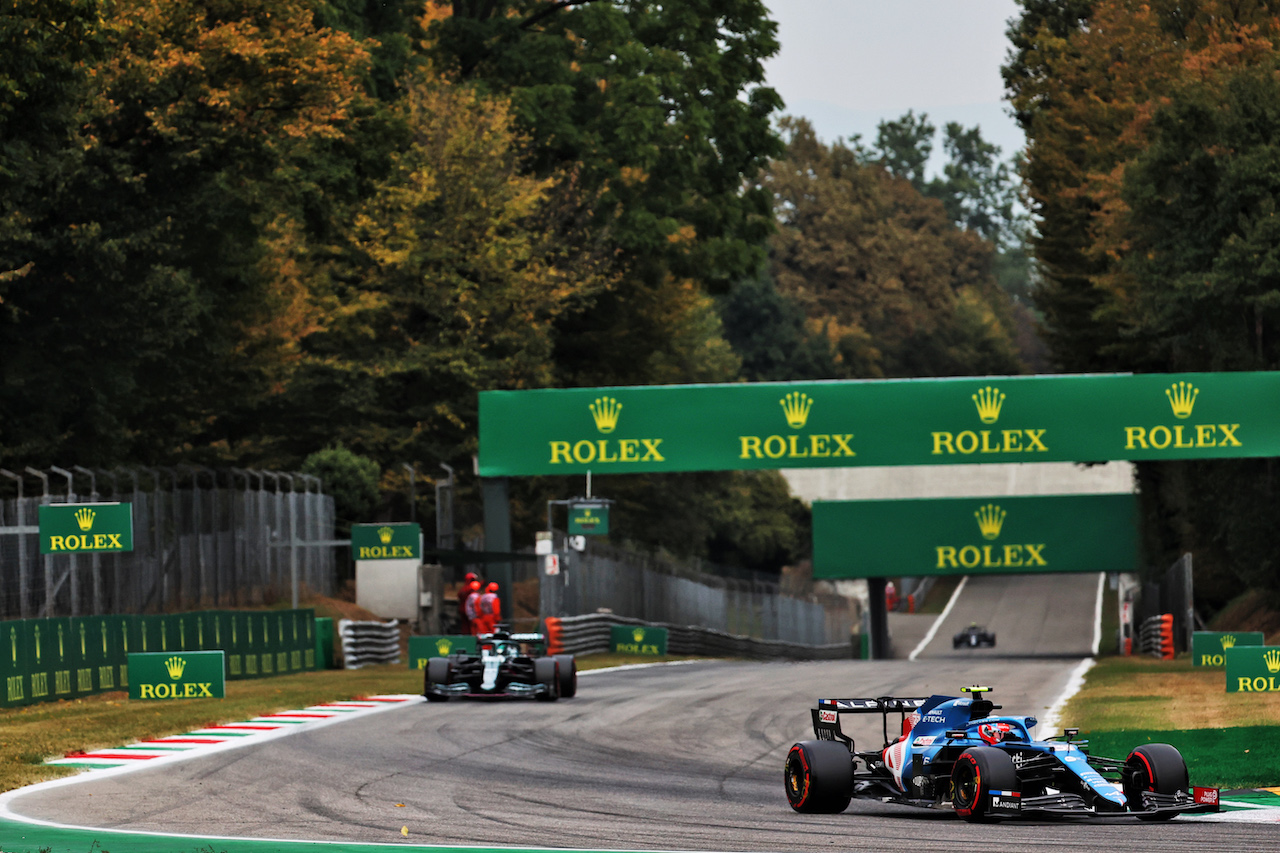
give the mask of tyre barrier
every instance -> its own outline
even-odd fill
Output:
[[[353,669],[380,663],[398,663],[400,659],[400,625],[394,618],[386,622],[370,621],[358,621],[342,619],[337,623],[343,651],[344,668]]]
[[[702,655],[766,660],[773,659],[808,660],[853,658],[852,645],[848,642],[825,645],[810,645],[777,640],[768,640],[730,634],[712,629],[643,620],[615,615],[600,613],[547,619],[545,625],[550,653],[585,654],[610,652],[611,627],[620,625],[667,628],[668,634],[667,652],[673,655]]]
[[[1173,660],[1175,652],[1173,630],[1173,614],[1162,614],[1146,618],[1141,625],[1139,635],[1139,647],[1142,653],[1168,660]]]

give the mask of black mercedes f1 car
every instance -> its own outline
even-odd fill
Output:
[[[990,647],[994,648],[996,644],[996,634],[974,624],[953,636],[953,649],[967,648]]]
[[[521,697],[549,701],[574,697],[577,685],[576,661],[572,655],[548,655],[545,635],[538,633],[510,633],[501,630],[478,636],[478,655],[459,652],[446,657],[429,658],[424,675],[424,697],[431,702],[446,701],[452,697]]]

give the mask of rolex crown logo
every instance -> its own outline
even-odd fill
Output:
[[[1165,392],[1169,400],[1174,416],[1180,419],[1186,419],[1191,415],[1199,390],[1190,383],[1183,381],[1179,381],[1168,388]]]
[[[804,427],[813,404],[813,399],[803,392],[791,392],[779,401],[789,426],[794,429],[799,429]]]
[[[1268,650],[1264,655],[1264,661],[1269,672],[1273,674],[1280,671],[1280,649],[1273,649]]]
[[[645,632],[643,628],[637,627],[632,631],[632,635],[634,642],[639,643],[643,641],[645,636]]]
[[[87,532],[91,530],[95,517],[95,512],[87,507],[82,507],[75,512],[75,518],[81,532]]]
[[[390,544],[393,538],[394,532],[392,528],[384,526],[378,529],[377,533],[380,540],[384,545]]]
[[[990,540],[998,538],[1007,513],[997,505],[989,504],[978,509],[974,514],[983,538]]]
[[[452,647],[452,644],[450,640],[443,637],[437,640],[436,645],[437,650],[440,655],[448,655]]]
[[[988,386],[971,395],[982,423],[991,424],[998,420],[1001,408],[1006,395],[995,388]]]
[[[1224,650],[1235,647],[1236,638],[1232,635],[1225,635],[1220,638],[1221,645]]]
[[[613,432],[617,425],[622,406],[615,398],[604,396],[597,399],[588,406],[591,412],[596,426],[599,431],[606,434]]]
[[[171,679],[176,680],[181,678],[186,665],[185,658],[174,656],[166,660],[164,665]]]

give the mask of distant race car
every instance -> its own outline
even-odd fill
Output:
[[[973,698],[936,695],[927,698],[821,699],[811,711],[816,739],[793,744],[785,761],[784,784],[790,807],[802,813],[840,813],[855,797],[929,808],[953,809],[964,820],[974,822],[998,818],[1070,816],[1133,816],[1145,820],[1166,820],[1179,814],[1218,811],[1218,788],[1188,787],[1188,770],[1178,750],[1167,744],[1143,744],[1122,760],[1092,756],[1074,728],[1058,738],[1034,741],[1029,732],[1037,723],[1033,716],[990,716],[999,706],[982,697],[990,687],[964,687]],[[880,748],[860,752],[840,727],[842,713],[881,713],[886,743]],[[895,711],[901,715],[902,735],[890,741],[888,716]]]
[[[479,654],[459,652],[447,657],[429,658],[424,675],[424,696],[430,702],[445,701],[452,697],[521,697],[549,701],[574,697],[577,685],[576,662],[572,655],[546,655],[546,637],[539,633],[510,633],[501,630],[477,637]]]
[[[972,648],[985,647],[996,647],[996,636],[994,632],[990,632],[974,624],[953,636],[953,649],[964,647]]]

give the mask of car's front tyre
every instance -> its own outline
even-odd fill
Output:
[[[795,811],[803,813],[840,813],[847,808],[852,797],[853,781],[853,760],[848,748],[836,741],[809,740],[794,744],[788,754],[784,767],[784,785],[789,803]]]
[[[446,658],[429,658],[424,674],[424,696],[428,702],[442,702],[448,700],[448,695],[435,692],[432,688],[437,685],[445,685],[451,682],[451,670],[450,661]]]
[[[1011,757],[1002,750],[990,747],[970,747],[958,757],[952,770],[952,804],[956,814],[968,822],[979,822],[990,820],[992,816],[992,791],[1018,791],[1018,782],[1016,768]]]
[[[1140,746],[1134,749],[1126,759],[1123,785],[1128,808],[1142,820],[1166,820],[1175,816],[1176,812],[1157,814],[1144,813],[1142,793],[1149,791],[1170,796],[1188,788],[1188,771],[1184,760],[1178,750],[1170,744],[1154,743]]]

